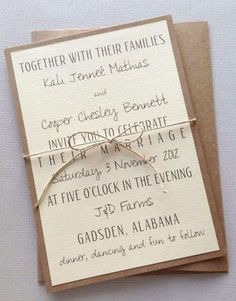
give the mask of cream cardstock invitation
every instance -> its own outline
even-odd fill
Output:
[[[220,173],[218,160],[216,132],[215,125],[214,106],[211,69],[210,46],[208,28],[207,22],[203,21],[197,21],[199,22],[175,23],[174,28],[180,49],[182,61],[187,81],[195,116],[198,120],[197,124],[200,138],[203,149],[209,175],[214,194],[214,200],[221,228],[224,233],[224,223],[220,179]],[[192,272],[196,273],[203,272],[227,272],[228,267],[227,262],[227,255],[224,256],[199,262],[196,262],[164,270],[151,272],[151,274],[155,274],[176,272],[187,273]],[[37,42],[84,32],[89,30],[73,29],[56,29],[52,30],[39,30],[31,32],[32,42]],[[40,261],[38,257],[38,278],[39,282],[43,283],[43,276]]]
[[[57,171],[84,148],[100,141],[100,134],[108,139],[115,138],[123,143],[103,143],[82,154],[53,178],[35,214],[40,243],[40,253],[46,285],[52,291],[189,263],[223,256],[222,236],[213,204],[211,188],[197,131],[197,123],[192,125],[188,121],[194,118],[179,53],[174,34],[171,17],[162,17],[86,33],[9,49],[6,52],[13,92],[19,117],[25,153],[33,155],[26,162],[34,204],[39,200],[48,182]],[[71,136],[70,142],[76,150],[69,147],[68,140]],[[124,136],[116,137],[125,131]]]

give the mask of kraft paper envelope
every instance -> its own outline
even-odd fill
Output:
[[[207,22],[192,22],[186,23],[174,24],[182,56],[183,63],[186,75],[192,101],[199,128],[201,140],[206,160],[212,186],[214,188],[215,200],[221,226],[224,230],[224,223],[222,199],[221,193],[218,156],[216,136],[214,108],[211,70],[210,47],[209,43],[208,26]],[[228,267],[227,256],[222,257],[201,262],[186,265],[169,269],[161,272],[177,273],[196,272],[228,272]],[[32,32],[32,41],[35,42],[59,37],[82,32],[85,30],[74,29],[72,30],[52,30],[36,31]],[[43,276],[40,263],[39,261],[38,277],[40,282],[43,282]],[[159,275],[160,271],[154,273]]]

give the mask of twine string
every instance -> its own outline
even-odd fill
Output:
[[[42,151],[28,154],[23,154],[23,158],[25,159],[29,158],[43,154],[43,155],[49,153],[58,152],[58,151],[70,149],[69,145],[65,147]],[[162,129],[188,123],[192,124],[196,122],[196,118],[194,118],[188,120],[170,124],[168,125],[161,126],[157,128],[155,128],[143,130],[144,133]],[[86,145],[89,144],[89,146],[92,142],[86,142],[88,143],[84,143],[77,145],[80,146]],[[127,137],[134,134],[135,133],[129,133],[124,136],[128,136]],[[140,126],[142,128],[140,125],[135,125],[131,127],[136,127]],[[88,132],[91,134],[95,135],[95,133],[93,132]],[[95,143],[100,141],[93,141],[94,144]],[[130,129],[128,128],[126,131],[127,131]],[[107,139],[107,137],[103,137],[106,139]],[[72,136],[75,136],[73,133]],[[70,139],[71,135],[69,138]],[[83,133],[85,133],[84,131]]]
[[[135,142],[142,137],[144,132],[147,132],[139,125],[133,125],[123,131],[117,135],[111,138],[107,138],[107,137],[100,134],[88,131],[79,131],[71,135],[68,140],[68,148],[75,150],[79,152],[69,160],[57,169],[45,186],[39,198],[35,205],[35,208],[38,208],[45,196],[54,179],[67,167],[71,165],[74,161],[79,159],[81,154],[85,153],[91,150],[107,143],[111,144],[115,144],[130,153],[141,159],[144,163],[149,165],[152,170],[154,171],[158,178],[162,192],[167,193],[168,192],[164,189],[164,185],[159,177],[159,173],[156,167],[145,158],[145,156],[129,148],[126,144],[128,143],[129,145]],[[92,134],[102,139],[102,141],[95,142],[88,146],[81,149],[79,149],[77,145],[73,146],[71,141],[77,134]],[[163,126],[159,128],[166,128],[171,126],[189,123],[191,124],[195,122],[196,118],[189,120],[171,124],[169,125]],[[37,155],[44,154],[53,151],[44,151],[25,155],[23,155],[23,159],[28,159]],[[138,134],[136,138],[129,140],[126,139],[125,141],[119,140],[120,137],[125,137],[131,135],[135,135],[133,134]],[[140,127],[141,131],[140,132],[125,134],[133,128],[134,128]]]

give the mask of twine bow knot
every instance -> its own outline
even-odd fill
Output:
[[[111,144],[115,144],[119,146],[128,152],[129,152],[143,160],[144,163],[149,165],[158,176],[158,170],[146,159],[144,155],[142,155],[135,151],[131,149],[127,146],[127,142],[130,145],[136,141],[141,138],[144,132],[143,128],[139,125],[131,126],[122,132],[112,138],[108,138],[100,134],[88,131],[79,131],[71,135],[68,140],[68,145],[70,149],[74,150],[79,151],[78,153],[60,167],[52,176],[45,186],[39,198],[35,205],[35,208],[38,208],[44,198],[45,195],[54,179],[67,167],[72,164],[75,160],[80,158],[80,155],[90,150],[107,143]],[[78,149],[78,145],[72,146],[72,140],[75,136],[80,134],[91,134],[96,136],[100,138],[100,141],[92,143],[92,144],[82,149]],[[127,136],[125,134],[133,128],[137,131],[137,127],[141,128],[141,132],[129,133],[133,135],[137,134],[137,137],[133,139],[123,141],[118,139],[118,138]],[[176,123],[160,127],[160,128],[164,128],[176,125],[187,123],[192,123],[196,121],[196,118]],[[52,150],[50,151],[44,151],[27,155],[23,155],[24,160],[40,154],[43,154],[54,151]],[[167,193],[162,182],[159,180],[161,189],[163,193]]]

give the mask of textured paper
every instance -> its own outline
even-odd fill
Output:
[[[148,241],[143,242],[142,230],[134,231],[133,223],[139,223],[138,219],[143,219],[143,216],[138,211],[133,217],[131,214],[131,220],[122,220],[123,222],[120,226],[122,229],[117,231],[122,233],[124,239],[119,242],[125,245],[125,249],[129,246],[134,246],[141,241],[140,248],[125,255],[123,261],[115,262],[109,258],[96,260],[92,260],[91,247],[83,242],[85,238],[78,239],[80,246],[80,251],[84,252],[85,259],[82,259],[81,270],[76,269],[74,263],[68,268],[63,264],[63,269],[59,268],[62,254],[70,254],[71,250],[76,250],[76,246],[73,245],[75,237],[74,227],[79,226],[80,232],[84,235],[89,230],[87,225],[95,225],[103,230],[103,226],[116,227],[111,225],[118,223],[124,214],[118,213],[113,219],[112,224],[107,221],[103,214],[100,219],[100,223],[95,221],[97,218],[90,217],[89,223],[87,217],[91,212],[91,208],[88,208],[88,204],[80,202],[80,211],[76,210],[73,206],[76,202],[67,206],[64,205],[64,195],[66,193],[64,188],[61,192],[58,187],[55,193],[61,197],[53,202],[61,203],[49,210],[49,205],[52,206],[52,197],[56,194],[51,193],[50,197],[48,197],[48,203],[44,202],[40,207],[40,213],[43,229],[44,240],[46,247],[47,256],[50,272],[51,282],[53,286],[58,285],[77,280],[81,280],[80,283],[83,283],[82,279],[88,278],[127,269],[135,268],[134,270],[127,270],[127,274],[127,275],[146,271],[142,268],[138,268],[139,267],[148,265],[152,269],[157,267],[151,264],[159,262],[163,262],[176,259],[200,254],[205,253],[206,259],[212,256],[221,256],[223,252],[213,252],[219,250],[212,221],[211,221],[209,208],[207,203],[207,199],[199,168],[195,151],[190,127],[187,125],[181,132],[182,138],[180,138],[180,129],[176,129],[175,137],[169,138],[173,133],[168,132],[168,138],[163,138],[166,140],[164,149],[160,148],[161,153],[165,153],[165,147],[169,151],[174,140],[177,140],[177,144],[175,150],[178,149],[184,156],[184,162],[191,162],[192,166],[192,170],[195,176],[193,182],[186,183],[185,180],[181,183],[170,185],[166,185],[168,190],[168,198],[162,199],[163,195],[159,188],[158,193],[154,188],[152,183],[150,190],[151,197],[148,197],[147,191],[143,192],[143,186],[139,189],[140,197],[144,198],[145,197],[152,200],[152,198],[158,196],[155,205],[157,204],[157,200],[160,199],[161,205],[158,209],[160,215],[156,218],[160,217],[164,219],[168,216],[175,220],[176,225],[176,218],[178,226],[173,229],[178,232],[172,232],[173,238],[176,234],[177,240],[172,247],[166,245],[171,244],[176,240],[169,239],[171,241],[167,243],[167,239],[170,235],[166,228],[160,233],[164,235],[160,240],[164,239],[165,245],[158,254],[155,252],[153,247],[150,247],[151,243],[155,237],[149,236]],[[39,73],[31,73],[31,77],[26,79],[19,72],[21,63],[30,59],[35,60],[35,56],[42,57],[50,56],[64,51],[71,51],[71,48],[77,40],[71,38],[70,42],[62,43],[64,42],[57,43],[54,53],[49,51],[53,48],[51,43],[48,43],[49,45],[38,48],[32,47],[26,50],[16,51],[20,48],[11,49],[11,56],[15,73],[19,97],[24,120],[29,149],[31,153],[38,151],[38,148],[43,149],[43,145],[45,147],[47,140],[50,139],[50,135],[44,133],[44,136],[35,136],[34,127],[38,131],[38,123],[41,122],[43,116],[47,113],[47,118],[53,121],[53,109],[57,108],[58,112],[65,107],[64,98],[67,104],[71,102],[71,98],[76,97],[80,94],[80,99],[87,98],[88,85],[84,84],[85,88],[81,88],[82,91],[77,91],[74,96],[71,88],[55,95],[55,86],[61,86],[62,84],[64,73],[59,81],[60,75],[56,74],[57,80],[56,78],[57,84],[53,83],[53,87],[47,95],[44,91],[42,95],[42,89],[37,90],[36,82],[40,80],[41,69]],[[171,119],[170,123],[177,122],[180,120],[186,120],[188,116],[183,100],[182,92],[184,93],[190,118],[192,115],[186,87],[184,84],[184,79],[180,65],[178,66],[183,90],[181,88],[178,76],[176,77],[174,59],[171,48],[169,47],[170,43],[168,35],[166,31],[166,22],[162,21],[156,24],[153,21],[149,24],[142,24],[143,34],[146,35],[154,34],[155,30],[163,32],[165,43],[165,49],[161,51],[157,57],[157,52],[144,51],[147,58],[142,60],[142,64],[149,66],[148,62],[153,60],[154,68],[141,78],[135,73],[135,86],[132,82],[133,78],[128,76],[123,79],[127,84],[131,86],[130,90],[131,94],[126,93],[122,94],[124,91],[122,86],[121,90],[118,83],[118,91],[116,85],[119,80],[119,76],[113,76],[113,82],[109,79],[109,83],[115,90],[115,95],[119,98],[113,103],[122,104],[118,102],[127,94],[129,98],[136,94],[136,98],[141,96],[141,100],[145,96],[145,92],[150,89],[151,90],[154,86],[161,87],[167,92],[167,99],[174,99],[175,101],[171,110],[168,105],[168,111],[163,110],[162,114],[167,117],[160,119],[163,117],[158,117],[158,122],[165,122],[165,118]],[[117,39],[117,32],[105,32],[108,30],[102,30],[100,34],[99,38],[106,36],[107,40],[100,39],[98,40],[98,36],[86,34],[87,38],[85,39],[84,37],[80,39],[80,47],[95,47],[98,42],[106,43],[111,41],[115,42],[114,38]],[[45,179],[49,178],[49,167],[45,170],[41,169],[39,172],[38,164],[32,160],[32,167],[34,175],[34,179],[36,186],[36,191],[39,196],[45,184]],[[98,128],[100,130],[104,129],[104,126],[115,126],[111,123],[107,125],[103,120],[95,123],[91,120],[86,125],[80,125],[82,130],[94,130]],[[124,41],[131,39],[131,41],[136,34],[139,38],[140,30],[139,26],[126,29],[122,28],[122,32]],[[116,186],[112,181],[111,186],[113,191],[116,187],[120,195],[119,196],[124,198],[129,197],[129,202],[133,203],[136,199],[136,194],[130,192],[129,194],[122,194],[121,188],[117,188],[120,184],[116,181]],[[127,122],[133,124],[137,119],[142,117],[142,113],[135,113],[135,117],[129,111],[130,119],[121,115],[120,120],[121,124]],[[171,164],[167,162],[166,166],[160,162],[157,163],[161,171],[163,167],[168,169],[173,168],[177,169],[179,167],[178,163],[183,164],[180,158],[179,162],[176,161]],[[84,121],[85,110],[92,109],[93,104],[89,108],[88,103],[83,107],[83,102],[81,102],[79,110],[84,109],[79,113],[78,118],[80,122]],[[40,95],[44,100],[48,100],[46,109],[40,110],[45,106],[42,102],[34,103],[34,110],[30,110],[30,103],[33,108],[32,99],[36,102],[36,98]],[[108,118],[116,121],[119,110],[117,107],[107,111],[109,116]],[[204,239],[200,239],[194,244],[191,240],[192,231],[200,236],[204,236]],[[146,156],[154,156],[153,147],[145,147],[144,151]],[[159,81],[152,82],[151,78],[152,72],[160,72]],[[68,116],[72,115],[77,104],[72,101],[71,107],[68,106]],[[56,75],[52,71],[47,69],[47,73],[42,76],[51,78]],[[93,162],[94,157],[92,156],[87,164],[91,164],[91,166],[98,166],[98,162],[96,165],[96,160]],[[203,256],[196,256],[189,258],[189,262],[199,260]],[[205,180],[207,181],[207,174],[204,166],[201,166]],[[96,93],[102,89],[99,85],[94,85],[93,87]],[[145,218],[151,220],[152,212],[147,210],[147,214]],[[103,202],[112,202],[115,200],[102,197]],[[149,74],[149,81],[145,82],[145,86],[142,90],[143,81]],[[133,53],[126,59],[139,59]],[[97,241],[96,242],[96,248],[102,248],[103,244]],[[111,246],[106,242],[106,248],[114,248],[113,241],[111,241]],[[67,128],[62,132],[64,136],[68,135]],[[112,175],[111,174],[104,178],[106,183]],[[87,62],[85,68],[94,67]],[[164,41],[160,34],[159,39],[160,45],[162,45],[161,41]],[[105,64],[109,62],[106,57],[102,63]],[[202,155],[199,145],[196,145],[199,153]],[[185,262],[176,260],[175,264],[180,264]],[[27,65],[24,65],[26,69],[22,73],[27,74]],[[176,60],[178,60],[177,50],[175,49]],[[208,189],[208,198],[211,199],[210,191]],[[72,69],[65,69],[65,71],[71,73]],[[30,90],[30,83],[32,83],[34,89]],[[109,164],[113,164],[110,157],[108,159]],[[130,179],[138,173],[129,175]],[[76,223],[80,212],[84,213],[79,215],[79,223]],[[178,143],[180,139],[185,139],[182,143]],[[100,164],[106,164],[106,162],[101,160]],[[174,260],[173,262],[169,262],[170,266],[174,265]],[[131,226],[133,234],[130,236],[130,231]],[[95,186],[95,194],[99,194]],[[175,203],[171,202],[175,195]],[[123,174],[119,172],[118,179]],[[172,206],[168,205],[167,201],[168,199]],[[86,186],[83,190],[85,199],[85,192]],[[126,275],[126,271],[123,271],[122,275]],[[167,89],[171,85],[171,91]],[[200,223],[201,226],[201,230],[198,228]],[[168,267],[168,262],[165,263],[166,267]],[[181,215],[182,217],[182,221],[179,220]],[[119,160],[114,155],[115,160]],[[128,176],[127,171],[124,176]],[[72,189],[69,185],[67,189]],[[179,212],[179,216],[175,213],[175,212]],[[61,218],[63,214],[64,222]],[[68,220],[72,223],[68,225]],[[90,279],[94,282],[94,277]],[[217,234],[219,235],[219,230],[217,230]],[[172,213],[169,212],[171,207]],[[43,112],[44,115],[39,116]],[[149,115],[149,119],[153,116]],[[138,184],[139,188],[142,184]],[[95,206],[93,202],[91,206]],[[200,213],[196,216],[196,212]],[[172,43],[175,43],[172,38]],[[82,64],[80,67],[83,70]],[[98,229],[93,230],[98,232]],[[69,95],[71,97],[66,99]],[[128,239],[125,238],[127,234]],[[83,245],[83,251],[81,246],[81,245]],[[158,65],[154,65],[158,62]],[[165,99],[160,102],[164,102]],[[94,119],[91,117],[88,119]],[[123,232],[123,226],[125,230]],[[154,234],[152,231],[150,234]],[[158,245],[160,244],[158,239]],[[142,250],[140,255],[140,249]],[[158,89],[158,94],[160,93]],[[199,234],[201,232],[204,234]],[[149,241],[148,248],[147,245]],[[144,222],[143,220],[140,223]]]
[[[222,228],[224,229],[224,224],[222,202],[220,183],[219,169],[216,138],[215,126],[214,107],[212,91],[211,69],[210,58],[208,28],[207,22],[191,22],[187,23],[174,24],[182,56],[184,68],[186,74],[192,102],[194,107],[195,114],[199,122],[198,124],[202,143],[210,177],[212,183],[214,188],[215,201]],[[194,263],[174,268],[167,270],[170,272],[228,272],[227,256],[206,261]],[[32,32],[32,41],[34,42],[79,33],[85,30],[45,30]],[[43,275],[40,261],[38,261],[38,280],[43,283]],[[208,129],[206,133],[206,128]]]

